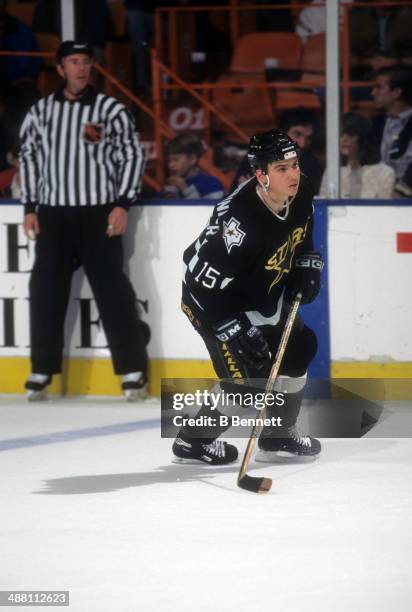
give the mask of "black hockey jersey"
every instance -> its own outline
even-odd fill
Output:
[[[313,189],[309,180],[305,175],[301,175],[299,188],[289,207],[276,215],[265,206],[256,191],[257,179],[253,177],[225,199],[216,205],[206,227],[197,240],[184,251],[183,302],[203,324],[209,325],[240,312],[245,312],[253,325],[276,325],[280,318],[286,281],[292,272],[294,259],[299,252],[313,249],[312,239]]]

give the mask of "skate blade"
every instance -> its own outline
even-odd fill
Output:
[[[45,390],[41,390],[43,391],[29,391],[27,394],[27,400],[30,402],[40,402],[47,401],[48,397],[47,391]]]
[[[172,456],[171,462],[177,464],[194,465],[201,466],[217,468],[224,467],[231,465],[236,462],[234,460],[230,463],[220,464],[215,464],[204,461],[199,459],[191,458],[183,458],[175,456]]]
[[[256,453],[255,460],[256,462],[267,463],[287,463],[291,462],[296,463],[308,463],[312,462],[316,459],[318,455],[299,455],[282,450],[276,451],[266,451],[260,450]]]
[[[144,388],[136,390],[126,390],[124,393],[125,397],[128,402],[134,402],[143,401],[148,397],[147,390]]]
[[[190,458],[181,458],[176,456],[172,456],[171,462],[177,464],[198,465],[205,465],[205,462],[196,459]]]

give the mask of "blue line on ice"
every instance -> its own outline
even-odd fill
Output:
[[[150,429],[160,426],[160,419],[152,419],[150,420],[138,421],[76,430],[56,432],[46,434],[6,440],[0,440],[0,451],[51,444],[60,443],[87,438],[113,435]]]

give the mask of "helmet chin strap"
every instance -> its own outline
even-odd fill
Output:
[[[261,187],[265,194],[267,194],[268,198],[273,201],[269,193],[270,181],[269,175],[265,175],[265,182],[263,183],[262,184],[259,180],[259,186]],[[287,198],[280,210],[288,209],[290,205],[293,199],[294,198]],[[269,202],[268,202],[263,199],[263,195],[261,196],[265,204],[271,208]]]

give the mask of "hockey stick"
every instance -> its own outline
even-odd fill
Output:
[[[239,473],[237,483],[239,487],[248,491],[262,494],[266,493],[270,490],[272,483],[272,479],[263,477],[252,477],[247,474],[249,463],[257,440],[263,428],[263,424],[259,424],[266,416],[266,402],[262,410],[258,411],[255,424],[250,435]],[[268,378],[265,390],[265,396],[273,390],[290,335],[295,319],[302,295],[299,291],[294,301],[285,324],[275,360]]]

